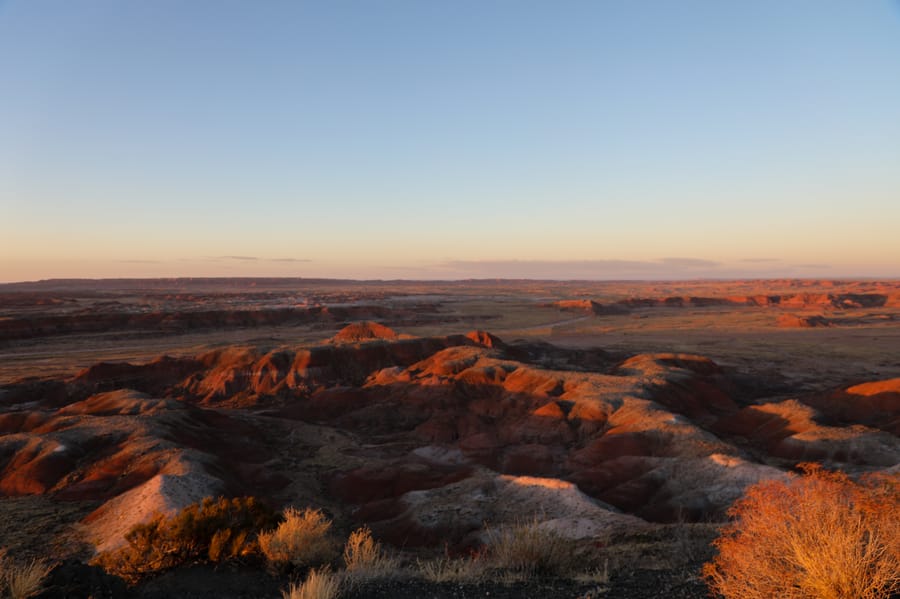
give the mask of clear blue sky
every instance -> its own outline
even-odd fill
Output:
[[[894,1],[762,0],[746,1],[337,1],[303,2],[0,0],[0,281],[76,276],[254,275],[459,278],[488,276],[670,278],[701,276],[900,276],[900,3]]]

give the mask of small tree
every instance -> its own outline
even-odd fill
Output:
[[[729,511],[733,519],[715,543],[719,555],[704,567],[704,574],[712,590],[727,599],[885,599],[900,590],[900,475],[867,476],[857,483],[842,473],[828,472],[815,465],[806,465],[805,474],[788,481],[767,481],[753,486]]]

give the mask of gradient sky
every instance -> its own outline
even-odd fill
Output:
[[[900,2],[863,0],[645,1],[257,1],[0,0],[0,282],[58,277],[263,275],[396,278],[536,277],[541,278],[656,278],[775,276],[900,276]]]

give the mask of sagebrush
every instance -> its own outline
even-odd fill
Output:
[[[258,539],[259,547],[267,559],[276,566],[292,565],[298,567],[319,565],[332,559],[336,553],[336,544],[330,533],[332,523],[321,510],[309,508],[301,510],[289,506],[284,512],[284,519],[274,530],[261,533]]]
[[[200,561],[218,562],[257,553],[256,536],[262,529],[273,527],[278,515],[251,496],[229,499],[221,497],[217,499],[208,498],[186,507],[172,517],[159,516],[144,524],[135,525],[125,536],[128,545],[115,550],[100,553],[93,561],[108,572],[119,576],[132,583],[149,574],[166,570],[189,562]]]
[[[857,483],[844,474],[829,472],[814,466],[806,466],[805,474],[788,481],[767,481],[754,486],[729,510],[733,520],[715,543],[719,555],[704,567],[704,574],[712,591],[727,599],[767,599],[773,597],[788,599],[886,599],[900,591],[900,475],[867,476]]]
[[[381,544],[373,538],[371,531],[367,525],[352,532],[345,543],[343,553],[343,559],[347,576],[352,580],[363,580],[373,578],[387,577],[394,574],[398,566],[396,560],[389,555]]]

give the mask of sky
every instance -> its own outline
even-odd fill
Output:
[[[658,279],[768,277],[900,277],[900,0],[691,1],[369,0],[362,1],[0,0],[0,282],[77,277],[266,276],[433,279],[497,278]]]

